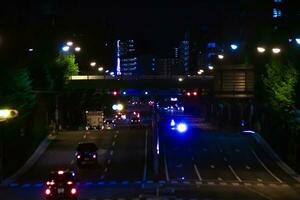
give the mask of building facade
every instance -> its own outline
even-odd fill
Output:
[[[136,75],[137,75],[138,71],[138,58],[136,49],[136,45],[134,40],[118,40],[117,42],[116,61],[116,65],[117,63],[116,69],[117,75],[129,76]]]

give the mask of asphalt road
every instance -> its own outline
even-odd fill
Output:
[[[231,133],[220,131],[210,130],[195,117],[187,116],[177,116],[175,120],[181,119],[190,124],[188,131],[184,134],[179,134],[168,126],[170,118],[162,119],[159,125],[159,149],[158,160],[159,164],[158,173],[155,175],[153,153],[158,152],[157,147],[153,140],[153,129],[139,126],[131,127],[127,125],[110,130],[85,132],[86,131],[61,132],[51,144],[37,162],[28,171],[21,175],[14,181],[0,187],[0,199],[11,200],[27,200],[43,199],[43,193],[44,181],[50,171],[62,169],[71,169],[76,171],[78,178],[78,186],[80,193],[79,199],[85,200],[100,199],[159,199],[212,199],[224,200],[239,199],[247,200],[260,199],[300,199],[300,184],[281,169],[274,160],[256,140],[252,135],[243,133]],[[83,141],[93,141],[98,147],[98,166],[78,167],[74,155],[77,144]]]

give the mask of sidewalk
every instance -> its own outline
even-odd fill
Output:
[[[11,176],[2,181],[0,185],[3,186],[8,185],[8,184],[13,182],[20,176],[28,171],[38,160],[46,150],[51,143],[56,137],[56,135],[52,135],[50,134],[43,140],[35,151],[25,163],[24,165]]]

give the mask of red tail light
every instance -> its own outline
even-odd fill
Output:
[[[48,187],[45,191],[46,196],[47,195],[50,195],[51,193],[51,191]]]
[[[72,195],[75,195],[77,192],[76,188],[72,188],[70,192]]]
[[[193,95],[196,96],[199,94],[197,92],[193,92]]]

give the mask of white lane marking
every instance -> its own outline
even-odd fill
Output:
[[[216,182],[210,181],[206,184],[211,185],[215,185],[215,183]]]
[[[75,162],[75,160],[72,160],[70,163],[72,166]]]
[[[252,168],[250,166],[246,165],[245,169],[250,170]]]
[[[235,177],[239,182],[242,182],[241,178],[240,178],[234,170],[231,165],[228,165],[229,168]]]
[[[104,170],[104,172],[107,172],[108,170],[107,166]]]
[[[222,181],[224,180],[220,177],[216,178],[219,180],[217,181]]]
[[[116,134],[115,133],[114,138],[117,138],[119,136]]]
[[[194,168],[197,176],[200,182],[201,180],[202,182],[202,178],[196,165],[197,164],[194,164]]]
[[[144,163],[144,173],[143,180],[146,180],[147,174],[147,152],[148,138],[147,140],[148,136],[148,130],[146,130],[145,135],[145,145],[144,160],[145,158]]]
[[[119,130],[117,130],[116,132],[118,135],[119,131]]]
[[[110,158],[107,162],[107,164],[110,164],[111,162]]]
[[[87,137],[86,133],[85,135],[84,133],[83,138],[86,139]]]
[[[210,166],[213,170],[215,167],[214,165],[210,165]]]
[[[239,186],[241,184],[233,182],[232,185],[235,186]]]
[[[272,173],[262,161],[254,151],[252,149],[252,152],[256,158],[259,162],[270,175],[280,183],[283,183],[281,179],[279,179],[276,175]]]
[[[115,146],[115,141],[113,141],[112,146]]]
[[[114,151],[112,149],[110,152],[111,157],[113,155]]]
[[[168,168],[167,164],[166,153],[164,153],[164,164],[165,168],[166,180],[169,181],[169,177]]]
[[[245,186],[251,186],[253,184],[249,183],[244,183]]]
[[[263,182],[263,180],[259,178],[257,178],[258,183],[259,182]]]
[[[220,182],[220,185],[227,185],[227,183],[225,182]]]

